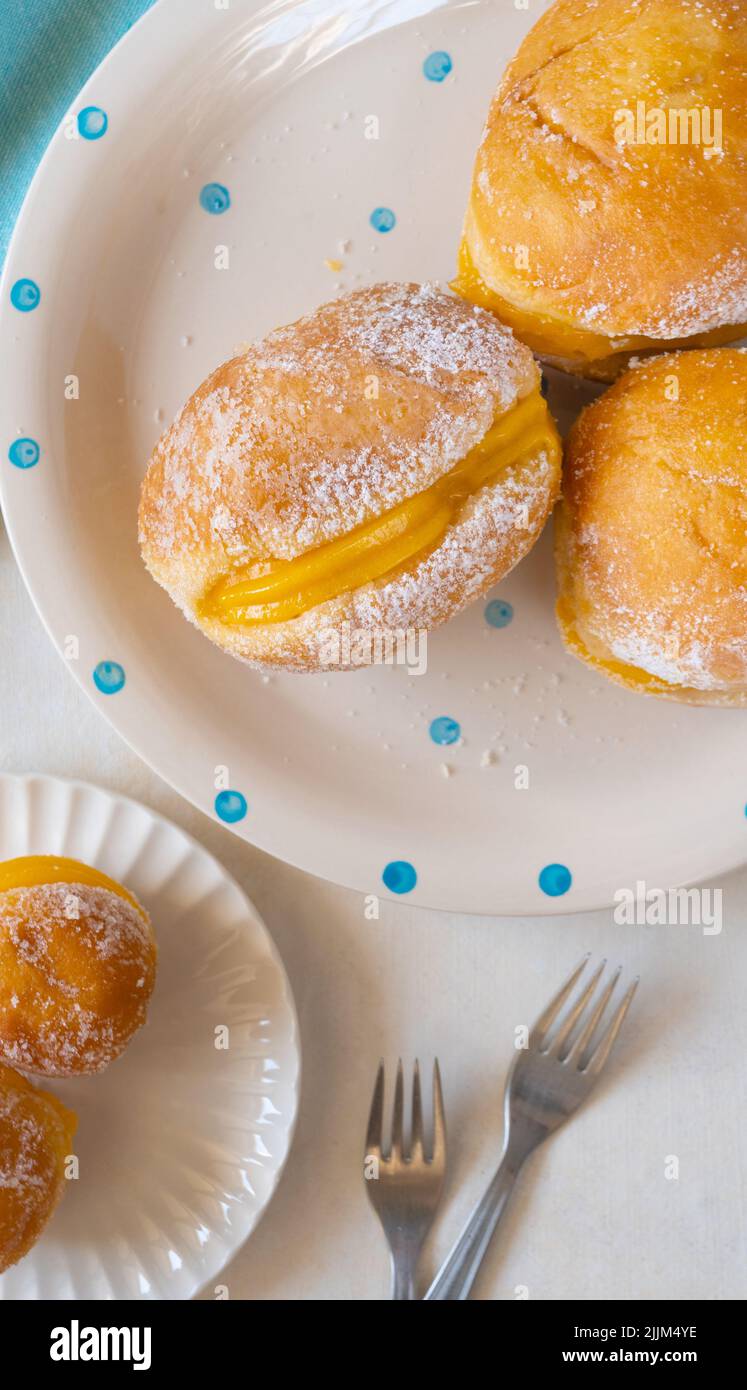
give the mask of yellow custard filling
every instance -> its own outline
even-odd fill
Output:
[[[115,880],[81,862],[68,858],[51,855],[35,855],[16,858],[0,863],[0,893],[11,890],[60,883],[74,883],[107,889],[127,901],[145,918],[144,911],[133,895]]]
[[[558,463],[561,447],[557,432],[538,388],[496,422],[476,447],[448,473],[429,488],[337,540],[325,544],[293,560],[274,563],[259,577],[239,568],[218,582],[201,601],[200,614],[236,626],[287,621],[326,601],[385,576],[437,546],[465,500],[485,486],[495,483],[506,468],[543,450]]]
[[[726,326],[687,338],[667,340],[631,335],[615,339],[576,327],[560,318],[553,318],[518,308],[489,287],[475,265],[464,237],[459,248],[457,277],[451,282],[451,288],[464,299],[495,314],[501,321],[511,327],[520,339],[538,355],[548,354],[568,360],[592,363],[621,352],[652,351],[675,351],[682,348],[721,346],[741,336],[746,326]]]

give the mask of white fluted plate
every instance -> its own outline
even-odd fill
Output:
[[[0,1277],[0,1299],[187,1299],[213,1280],[248,1237],[272,1195],[291,1143],[297,1105],[300,1063],[295,1008],[282,964],[254,907],[221,865],[189,836],[142,805],[92,786],[41,776],[0,776],[0,858],[47,852],[81,859],[126,884],[151,912],[159,943],[159,970],[148,1021],[119,1060],[101,1075],[42,1083],[79,1115],[75,1148],[80,1168],[41,1239],[21,1262]],[[216,1029],[228,1028],[228,1048],[216,1048]]]

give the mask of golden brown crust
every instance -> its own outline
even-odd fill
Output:
[[[506,575],[529,550],[541,534],[559,492],[559,466],[546,453],[541,453],[509,470],[500,485],[484,490],[465,504],[439,546],[431,554],[403,572],[346,593],[311,610],[292,621],[248,628],[232,628],[205,616],[193,619],[205,634],[236,657],[262,668],[311,672],[322,669],[341,670],[369,663],[364,658],[369,637],[373,645],[385,635],[400,640],[402,634],[432,629],[445,622]]]
[[[222,648],[251,663],[301,670],[318,670],[329,630],[353,626],[433,627],[504,574],[532,546],[554,502],[558,484],[557,464],[544,453],[464,505],[435,553],[403,572],[344,594],[291,621],[238,628],[203,615],[199,606],[207,590],[235,566],[294,558],[343,535],[431,486],[481,441],[497,417],[538,387],[538,372],[529,351],[487,313],[434,286],[383,284],[341,298],[263,340],[222,366],[198,389],[156,448],[142,486],[139,536],[146,565],[188,617]]]
[[[747,705],[747,351],[726,348],[666,355],[634,368],[581,414],[567,443],[562,502],[556,520],[556,549],[559,583],[558,620],[566,645],[575,654],[617,682],[645,692],[694,704]]]
[[[156,946],[150,922],[143,910],[107,888],[67,882],[8,889],[0,894],[0,1058],[29,1072],[52,1076],[70,1076],[99,1072],[120,1055],[144,1020],[155,980]]]
[[[75,1115],[50,1094],[35,1087],[22,1076],[0,1062],[0,1272],[20,1260],[40,1236],[62,1195],[65,1181],[64,1164],[71,1151],[77,1121]]]
[[[600,375],[612,375],[625,361],[625,350],[675,346],[727,326],[739,337],[747,318],[747,128],[743,116],[747,91],[747,0],[557,0],[533,28],[509,66],[493,102],[477,158],[465,229],[466,249],[482,282],[512,306],[506,320],[536,349],[571,367],[611,357]],[[688,124],[688,141],[647,144],[625,142],[622,113],[627,107],[637,119],[640,101],[652,123],[658,110],[699,111],[701,144],[694,143],[695,124]],[[722,153],[713,148],[717,114],[722,123]],[[704,110],[710,111],[711,127],[704,125]]]

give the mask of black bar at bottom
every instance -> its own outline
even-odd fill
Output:
[[[0,1303],[0,1347],[13,1363],[13,1348],[22,1353],[23,1374],[40,1372],[48,1384],[70,1372],[83,1380],[90,1369],[105,1374],[171,1375],[181,1369],[214,1383],[224,1377],[242,1383],[264,1376],[263,1361],[276,1372],[287,1370],[286,1355],[294,1352],[319,1374],[349,1362],[354,1345],[347,1340],[355,1313],[350,1303],[335,1305],[334,1320],[327,1326],[317,1303],[313,1338],[295,1341],[300,1305],[213,1300],[187,1303]],[[398,1380],[410,1354],[424,1366],[426,1349],[436,1351],[446,1337],[463,1368],[459,1380],[483,1376],[488,1363],[495,1378],[539,1371],[639,1368],[655,1371],[739,1367],[744,1339],[744,1315],[742,1302],[550,1302],[525,1300],[474,1304],[450,1329],[434,1311],[422,1315],[422,1323],[396,1325],[397,1349],[392,1358],[387,1351],[390,1324],[381,1324],[381,1304],[362,1316],[379,1321],[375,1375],[388,1380],[396,1364]],[[479,1371],[473,1358],[484,1338],[489,1361]],[[348,1365],[353,1384],[363,1368]]]

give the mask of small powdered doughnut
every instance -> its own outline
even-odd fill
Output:
[[[472,301],[492,309],[527,344],[558,367],[612,381],[633,354],[723,344],[741,337],[747,324],[747,8],[746,0],[556,0],[530,31],[507,70],[491,106],[475,166],[455,289]]]
[[[72,1149],[72,1141],[77,1125],[76,1116],[52,1095],[33,1086],[27,1079],[0,1063],[0,1272],[20,1260],[40,1236],[62,1195],[65,1181],[64,1164]]]
[[[627,373],[580,416],[568,439],[563,501],[557,515],[556,544],[560,595],[557,610],[561,633],[570,651],[613,680],[641,692],[697,704],[747,705],[747,351],[726,348],[666,355],[650,360]]]
[[[440,625],[501,578],[534,544],[556,499],[561,446],[540,391],[540,375],[529,351],[489,314],[433,286],[381,284],[343,297],[269,336],[218,368],[195,393],[156,447],[141,491],[140,538],[146,566],[191,621],[224,650],[255,665],[301,670],[336,669],[375,661],[378,639]]]
[[[77,861],[49,856],[34,856],[0,863],[0,1058],[27,1071],[55,1077],[99,1072],[120,1054],[144,1020],[155,980],[156,946],[148,915],[127,890],[113,880]]]

